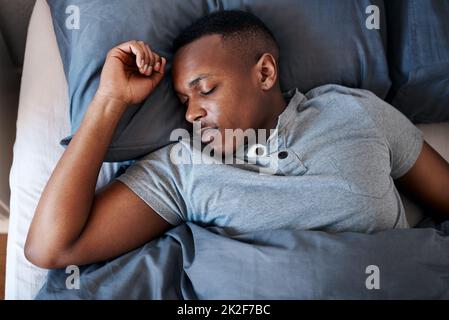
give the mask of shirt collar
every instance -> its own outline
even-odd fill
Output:
[[[268,154],[272,154],[273,152],[277,152],[282,143],[283,138],[279,139],[286,131],[290,122],[294,119],[299,111],[299,107],[302,103],[306,101],[306,97],[296,88],[290,90],[283,93],[284,100],[287,102],[287,106],[283,111],[278,117],[276,128],[272,132],[268,138],[266,143],[262,143],[264,147],[268,148],[267,150]],[[245,149],[244,154],[248,157],[256,157],[253,150],[256,146],[251,146],[249,148],[245,145]],[[261,146],[260,144],[256,145]]]
[[[282,134],[284,130],[288,125],[295,117],[298,112],[299,105],[303,103],[307,99],[297,88],[286,91],[282,94],[286,102],[288,103],[286,108],[284,110],[278,117],[277,124],[275,130],[268,139],[268,141],[277,135]]]
[[[298,112],[298,106],[306,100],[306,98],[297,88],[289,90],[283,93],[283,97],[288,104],[284,111],[279,115],[277,124],[276,129],[280,130],[284,128],[295,116]]]

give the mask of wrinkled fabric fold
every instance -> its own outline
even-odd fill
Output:
[[[216,227],[205,228],[189,222],[168,231],[164,236],[122,256],[104,263],[85,266],[80,269],[80,289],[66,289],[66,280],[69,275],[62,269],[50,271],[46,282],[35,299],[182,299],[186,300],[207,299],[449,299],[449,221],[437,226],[426,219],[421,228],[388,230],[374,234],[366,234],[346,232],[333,234],[317,231],[271,230],[228,236],[223,229]],[[379,269],[379,289],[368,289],[367,282],[370,275],[370,265]]]

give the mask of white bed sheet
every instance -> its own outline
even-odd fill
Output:
[[[52,23],[49,7],[45,0],[37,0],[33,12],[29,25],[22,79],[17,125],[17,133],[15,142],[13,163],[10,175],[11,196],[10,205],[10,219],[7,252],[6,279],[5,299],[32,299],[42,285],[47,271],[34,266],[25,259],[23,249],[28,229],[42,191],[49,177],[64,149],[59,144],[59,140],[68,135],[70,131],[68,104],[67,85]],[[119,168],[119,164],[104,164],[100,173],[97,189],[106,184]]]
[[[45,0],[37,0],[31,19],[29,27],[22,81],[17,126],[17,135],[14,147],[14,159],[10,176],[11,192],[11,208],[7,255],[6,278],[6,299],[32,299],[43,284],[47,271],[34,266],[25,259],[23,249],[26,236],[32,217],[44,186],[63,151],[58,141],[69,134],[67,85],[53,27],[49,8]],[[447,159],[449,159],[449,123],[420,126],[429,142]],[[97,189],[106,184],[118,169],[118,164],[104,164],[98,180]],[[421,210],[404,197],[407,217],[411,225],[415,225],[422,217]]]

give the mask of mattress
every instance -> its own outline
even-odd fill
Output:
[[[17,133],[14,149],[14,155],[10,178],[11,191],[9,235],[7,249],[6,284],[5,299],[32,299],[43,284],[47,271],[36,267],[25,259],[23,250],[27,232],[42,191],[64,149],[59,144],[60,139],[70,134],[67,85],[53,27],[49,8],[45,0],[37,0],[33,12],[29,26],[22,80],[17,125]],[[449,123],[443,123],[418,126],[424,133],[426,140],[444,156],[449,160]],[[97,185],[97,189],[107,184],[120,167],[116,162],[102,165]],[[420,209],[411,201],[403,197],[408,222],[414,226],[422,217]]]

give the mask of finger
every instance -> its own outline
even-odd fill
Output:
[[[165,70],[165,66],[167,62],[166,58],[161,58],[161,63],[160,72],[153,72],[151,76],[152,77],[138,77],[136,83],[136,85],[141,86],[142,89],[151,92],[159,85],[164,76]]]
[[[145,56],[143,50],[137,43],[138,42],[130,42],[129,45],[130,50],[136,57],[136,64],[139,69],[143,68],[145,63]]]
[[[159,72],[161,69],[161,65],[162,61],[160,56],[158,54],[154,53],[153,52],[154,60],[154,71]]]
[[[150,58],[150,62],[145,74],[148,76],[151,75],[152,71],[154,70],[154,66],[155,54],[146,43],[145,46],[145,47],[148,53]]]
[[[133,53],[133,52],[130,45],[131,44],[135,43],[137,41],[131,40],[133,41],[129,41],[118,45],[117,48],[125,52],[126,53],[130,54]]]
[[[162,57],[161,60],[160,64],[159,71],[155,71],[153,74],[154,77],[157,84],[158,83],[162,80],[163,76],[164,78],[166,64],[167,62],[166,58]]]
[[[146,47],[145,43],[142,41],[138,41],[137,43],[140,47],[141,48],[144,55],[144,61],[142,66],[140,70],[141,73],[145,74],[150,64],[150,56]]]
[[[137,45],[137,41],[128,41],[117,46],[117,50],[118,49],[130,55],[133,54],[136,58],[135,57],[136,64],[138,68],[143,67],[143,53],[141,49]]]
[[[152,51],[148,44],[145,44],[145,46],[148,52],[150,59],[150,66],[151,64],[154,68],[154,60],[156,53]]]

